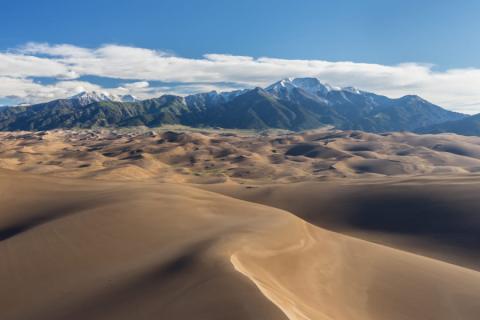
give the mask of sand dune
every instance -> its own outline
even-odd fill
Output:
[[[336,177],[370,177],[416,175],[466,175],[477,174],[480,170],[480,137],[463,137],[449,134],[420,136],[408,133],[377,134],[326,130],[288,134],[270,133],[259,135],[248,132],[224,133],[220,131],[178,132],[165,130],[149,131],[134,129],[118,131],[98,130],[36,132],[0,132],[0,167],[15,170],[66,177],[82,177],[99,179],[138,180],[152,179],[163,182],[181,182],[204,183],[252,180],[256,183],[273,182],[294,182]]]
[[[126,183],[50,178],[1,171],[3,204],[1,218],[0,266],[2,319],[150,319],[155,318],[190,319],[194,317],[205,319],[432,319],[474,319],[480,310],[476,302],[480,288],[480,273],[468,269],[341,235],[318,228],[284,211],[241,201],[186,186],[168,184]],[[23,202],[18,202],[17,197],[21,192]]]
[[[272,249],[257,249],[253,246],[235,255],[233,260],[238,270],[253,279],[265,295],[284,311],[290,319],[474,319],[479,310],[474,299],[466,298],[478,296],[480,281],[478,272],[399,251],[325,231],[305,224],[287,227],[274,238],[278,241]]]
[[[480,186],[478,178],[480,139],[450,135],[416,135],[405,133],[378,135],[359,132],[321,131],[292,134],[269,133],[262,135],[240,132],[146,131],[138,129],[131,131],[102,130],[0,133],[0,319],[16,320],[45,319],[310,319],[477,319],[480,312],[480,257],[478,252],[480,228],[480,205],[476,199]]]
[[[242,233],[244,228],[256,228],[269,216],[274,214],[268,209],[242,203],[191,188],[173,185],[128,185],[51,179],[25,176],[1,171],[2,193],[0,259],[0,307],[2,319],[150,319],[154,318],[191,319],[193,315],[200,318],[217,319],[284,318],[279,310],[263,297],[252,283],[233,270],[228,257],[231,246],[225,246],[236,233]],[[21,203],[17,198],[20,193],[22,197]]]
[[[413,178],[381,179],[313,182],[277,185],[265,185],[249,188],[239,185],[222,186],[218,185],[202,186],[204,188],[241,199],[264,204],[286,210],[317,226],[356,237],[475,269],[480,271],[480,254],[478,250],[480,243],[480,203],[478,199],[480,184],[475,177],[450,178],[414,177]]]

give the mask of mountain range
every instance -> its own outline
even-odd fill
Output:
[[[325,84],[315,78],[289,78],[277,82],[265,88],[246,89],[229,92],[211,92],[195,94],[184,97],[173,95],[164,95],[158,98],[140,100],[130,95],[116,96],[105,93],[85,92],[67,99],[61,99],[29,106],[4,107],[0,109],[0,130],[46,130],[58,128],[124,127],[141,125],[153,127],[165,124],[179,124],[196,127],[212,127],[250,129],[265,129],[274,128],[298,131],[317,128],[328,125],[341,129],[361,130],[371,132],[399,131],[442,132],[453,126],[446,124],[467,121],[472,117],[463,114],[446,110],[415,95],[409,95],[395,99],[350,87],[340,88]]]

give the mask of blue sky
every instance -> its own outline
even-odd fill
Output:
[[[200,0],[182,1],[176,0],[148,1],[102,0],[64,1],[4,0],[0,12],[0,53],[8,54],[4,61],[0,60],[0,77],[7,77],[12,86],[28,88],[7,94],[11,87],[0,84],[0,103],[9,100],[43,100],[68,94],[80,88],[127,89],[128,84],[136,83],[143,88],[133,92],[145,97],[167,91],[192,92],[204,89],[227,89],[244,86],[265,85],[276,76],[315,76],[339,86],[351,85],[393,96],[411,93],[422,95],[436,103],[458,110],[472,113],[480,110],[480,96],[473,92],[480,82],[478,53],[480,49],[480,18],[480,1],[384,1],[376,0],[354,1],[292,1],[250,0],[234,1]],[[333,63],[331,67],[318,67],[317,71],[307,70],[308,63],[302,66],[291,66],[280,72],[276,64],[273,69],[264,68],[265,75],[255,74],[255,65],[251,69],[251,78],[246,74],[231,76],[235,70],[232,65],[225,66],[225,59],[213,59],[218,66],[206,76],[186,77],[170,77],[161,72],[149,75],[112,71],[98,72],[90,70],[81,59],[69,60],[75,67],[70,75],[43,73],[35,69],[48,70],[48,63],[65,63],[65,52],[47,50],[65,44],[93,52],[97,58],[105,53],[94,51],[109,45],[115,45],[116,58],[124,48],[148,49],[161,56],[179,57],[187,60],[183,68],[191,68],[193,74],[204,72],[205,55],[216,54],[238,57],[281,59],[280,65],[292,61],[320,61]],[[362,72],[370,72],[366,66],[384,66],[387,70],[375,70],[370,78],[357,76]],[[33,67],[17,61],[26,55],[50,61],[30,61]],[[334,63],[355,62],[354,76],[345,71],[346,66]],[[11,65],[25,67],[26,71],[18,75]],[[417,80],[411,79],[411,72],[418,72]],[[334,74],[325,71],[333,68],[341,70]],[[444,87],[451,88],[456,83],[447,96]],[[241,67],[242,61],[237,59],[235,65]],[[32,83],[48,87],[35,88]],[[470,84],[460,86],[459,80]],[[213,72],[219,74],[218,79],[212,76]],[[388,79],[384,81],[385,73],[389,73]],[[143,55],[134,54],[139,60]],[[44,62],[44,69],[37,67]],[[155,67],[162,68],[160,61]],[[212,64],[208,57],[206,63]]]
[[[394,64],[404,62],[422,62],[436,64],[439,68],[462,67],[479,67],[480,36],[479,1],[419,1],[403,0],[325,1],[303,0],[291,1],[253,0],[231,1],[206,0],[175,1],[171,0],[151,1],[99,0],[65,1],[8,0],[2,1],[0,47],[4,49],[28,42],[71,43],[79,46],[94,47],[106,43],[118,43],[147,48],[170,50],[185,57],[198,57],[208,52],[255,56],[265,56],[298,59],[322,59],[334,61],[345,60],[386,64]]]

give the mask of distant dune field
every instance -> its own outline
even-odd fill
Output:
[[[138,130],[95,130],[0,133],[0,319],[16,320],[113,319],[286,319],[294,320],[367,319],[478,319],[480,291],[480,203],[477,199],[480,189],[480,138],[451,135],[421,135],[398,133],[381,135],[359,132],[324,130],[301,133],[267,133],[260,135],[249,132]]]
[[[279,183],[318,180],[324,178],[361,178],[395,176],[432,175],[439,176],[458,175],[471,176],[480,171],[480,137],[468,137],[451,134],[419,135],[408,133],[377,134],[354,131],[320,130],[301,133],[267,133],[260,135],[247,131],[230,132],[201,130],[189,131],[143,130],[103,130],[60,130],[41,132],[0,132],[0,167],[15,170],[66,177],[131,180],[150,180],[168,182],[213,183],[235,181],[253,181],[257,183]]]

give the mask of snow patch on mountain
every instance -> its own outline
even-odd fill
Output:
[[[189,106],[218,105],[230,102],[232,100],[238,96],[250,90],[247,89],[243,89],[241,90],[237,90],[226,92],[222,92],[212,91],[204,93],[200,93],[186,96],[185,99],[187,105]]]
[[[341,90],[341,88],[332,86],[326,83],[321,82],[319,79],[311,77],[307,78],[287,78],[279,81],[265,88],[266,91],[272,94],[277,95],[285,96],[285,94],[289,94],[293,89],[298,88],[303,90],[314,95],[322,97],[326,96],[330,92],[336,90]]]
[[[127,95],[117,95],[111,94],[107,92],[99,92],[95,91],[87,92],[84,91],[69,98],[69,100],[75,101],[77,103],[82,106],[88,105],[92,103],[103,101],[118,102],[133,102],[140,101],[134,96],[129,94]]]

